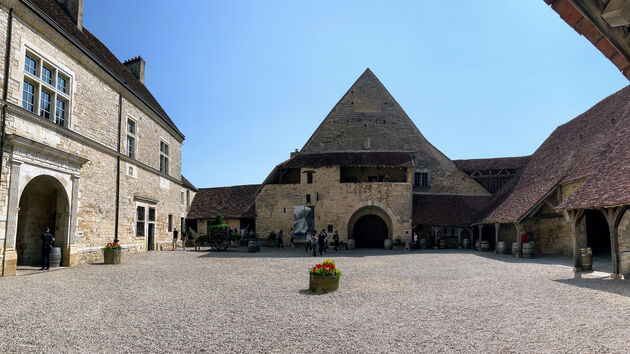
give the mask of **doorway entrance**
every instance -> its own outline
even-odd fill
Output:
[[[611,252],[610,235],[608,224],[602,212],[594,210],[589,210],[585,212],[587,240],[587,247],[591,247],[594,256],[601,256],[610,257]]]
[[[357,248],[383,248],[384,242],[388,237],[388,230],[386,222],[379,216],[373,214],[369,214],[360,217],[355,223],[353,229],[353,237]]]
[[[62,185],[56,178],[46,175],[41,175],[32,179],[26,186],[20,196],[16,240],[17,265],[40,266],[42,258],[41,235],[48,226],[56,239],[54,245],[58,247],[62,246],[66,240],[68,232],[69,216],[69,204],[66,192]]]

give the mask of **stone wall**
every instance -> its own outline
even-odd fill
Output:
[[[54,159],[43,162],[41,153],[25,159],[21,171],[37,171],[54,176],[63,184],[78,176],[76,227],[70,231],[74,239],[72,264],[102,260],[100,248],[114,239],[115,227],[117,153],[119,138],[121,142],[120,153],[126,149],[126,118],[133,117],[137,124],[137,149],[136,160],[121,156],[120,170],[119,239],[124,248],[130,253],[146,251],[146,237],[136,237],[136,201],[140,198],[153,200],[156,210],[155,232],[157,245],[168,245],[173,238],[168,229],[168,216],[172,214],[174,227],[180,228],[180,220],[186,216],[187,207],[181,199],[181,192],[186,190],[181,184],[181,137],[170,128],[149,108],[71,43],[50,27],[18,1],[8,0],[8,6],[14,7],[14,15],[7,100],[9,107],[7,118],[7,135],[23,137],[50,148],[51,153],[59,151],[85,162],[75,171],[66,169],[62,160],[57,167]],[[68,122],[65,128],[22,109],[22,84],[24,76],[24,58],[27,49],[70,75],[70,98]],[[9,201],[11,176],[8,165],[15,153],[10,147],[3,157],[0,184],[0,254],[4,255]],[[7,8],[0,6],[0,62],[4,68],[6,41]],[[160,139],[168,143],[170,150],[170,166],[168,175],[159,173]],[[19,175],[17,198],[33,176],[27,173]],[[119,107],[119,94],[123,94],[122,107]],[[117,136],[120,123],[121,137]],[[119,109],[123,120],[119,122]]]
[[[305,178],[298,184],[266,184],[256,198],[256,229],[259,236],[265,237],[272,231],[276,232],[283,229],[285,233],[293,226],[293,206],[313,205],[315,209],[314,221],[316,230],[323,229],[330,225],[339,232],[341,240],[347,240],[350,218],[358,211],[363,208],[384,211],[391,220],[389,238],[402,237],[411,233],[411,221],[412,199],[411,183],[339,183],[340,170],[338,166],[313,169],[301,169],[304,174],[306,170],[314,171],[312,184],[307,184]],[[311,195],[311,203],[306,203],[306,194]]]

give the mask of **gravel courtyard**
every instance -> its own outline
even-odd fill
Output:
[[[346,251],[330,255],[344,273],[339,292],[312,296],[308,291],[308,267],[323,257],[308,257],[298,250],[279,251],[264,249],[262,253],[252,254],[234,250],[224,253],[190,252],[155,252],[125,257],[121,266],[91,265],[0,279],[0,352],[232,352],[330,352],[489,351],[493,352],[630,351],[630,281],[608,279],[602,273],[591,273],[575,278],[565,258],[545,258],[515,262],[512,257],[469,251],[394,252],[390,251]]]

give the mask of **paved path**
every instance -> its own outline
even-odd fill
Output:
[[[189,252],[158,252],[126,257],[122,266],[84,265],[70,269],[0,279],[0,352],[201,352],[331,352],[488,351],[493,352],[630,351],[630,281],[611,280],[602,273],[592,273],[574,278],[567,258],[546,258],[516,262],[512,257],[472,251],[430,251],[416,252],[368,251],[346,251],[331,255],[344,273],[339,292],[317,296],[309,294],[307,268],[323,257],[308,257],[300,250],[266,250],[257,254],[234,251],[223,253]]]

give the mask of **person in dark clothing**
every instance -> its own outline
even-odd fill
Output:
[[[325,250],[325,245],[326,241],[325,238],[325,234],[323,230],[322,231],[319,235],[318,240],[320,256],[321,254],[323,257]]]
[[[49,256],[53,246],[55,240],[54,236],[50,232],[50,228],[46,226],[45,232],[41,235],[42,255],[42,268],[39,270],[48,270],[50,266],[50,261]]]
[[[177,249],[177,246],[178,232],[176,228],[174,228],[173,231],[173,240],[172,249],[173,251]]]
[[[339,235],[337,231],[336,229],[333,235],[333,239],[336,253],[337,251],[338,253],[339,241]]]
[[[280,248],[284,249],[283,238],[283,230],[280,230],[277,235],[277,248],[280,249]]]

